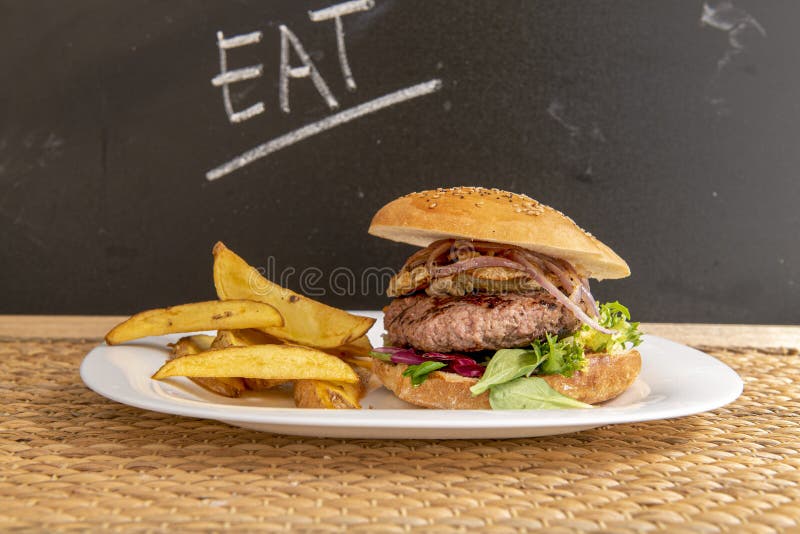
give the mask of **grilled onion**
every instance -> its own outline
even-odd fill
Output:
[[[407,295],[423,289],[433,295],[463,295],[474,291],[491,292],[523,291],[542,287],[568,309],[582,322],[601,332],[612,333],[597,322],[598,310],[597,304],[590,291],[588,280],[577,272],[573,265],[563,260],[511,245],[489,242],[443,239],[435,242],[411,256],[402,269],[391,281],[388,292],[389,296]],[[446,261],[459,260],[445,265],[436,264],[447,252]],[[453,254],[457,247],[459,251],[468,247],[467,253]]]

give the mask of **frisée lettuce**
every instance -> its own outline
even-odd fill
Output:
[[[641,334],[638,329],[639,322],[630,322],[631,315],[627,307],[616,301],[599,305],[599,324],[616,332],[612,334],[606,334],[593,329],[584,323],[575,336],[579,343],[592,352],[619,353],[629,350],[629,343],[633,348],[641,343]]]

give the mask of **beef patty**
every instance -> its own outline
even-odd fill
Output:
[[[471,352],[529,346],[534,339],[542,337],[547,333],[562,334],[576,330],[579,322],[572,313],[546,292],[539,291],[534,293],[495,295],[469,294],[462,297],[435,297],[419,294],[395,299],[385,310],[384,325],[387,331],[387,343],[393,346],[410,346],[419,350],[433,352]]]

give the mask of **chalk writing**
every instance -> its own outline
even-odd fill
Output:
[[[281,35],[281,54],[279,88],[280,108],[286,113],[290,113],[289,98],[289,78],[304,78],[310,76],[317,90],[332,110],[340,106],[308,54],[296,36],[287,26],[281,24],[279,28]],[[289,63],[289,43],[304,65],[300,67],[292,68]]]
[[[340,65],[346,86],[350,91],[355,91],[357,87],[348,61],[344,36],[344,32],[342,16],[371,9],[374,5],[374,0],[355,0],[336,5],[323,9],[309,12],[309,16],[312,21],[317,22],[334,19],[337,43],[337,48]]]
[[[432,79],[381,96],[308,124],[261,144],[206,172],[207,180],[212,181],[220,178],[288,146],[351,121],[399,103],[433,93],[442,88],[441,79]],[[298,37],[289,27],[281,23],[278,27],[280,35],[280,63],[278,85],[278,100],[281,111],[287,114],[291,112],[290,99],[290,80],[309,78],[330,110],[337,110],[340,104]],[[223,104],[230,123],[239,123],[262,113],[266,110],[262,101],[241,111],[235,111],[231,101],[229,84],[261,77],[264,67],[260,64],[232,70],[227,69],[227,50],[260,42],[263,34],[258,31],[226,38],[221,31],[216,34],[220,57],[220,73],[212,79],[213,86],[222,88]],[[312,22],[334,20],[339,64],[346,87],[351,92],[356,91],[357,85],[348,58],[342,17],[371,9],[375,4],[374,0],[351,0],[307,13]],[[291,51],[301,61],[299,65],[291,64],[290,57]]]
[[[259,102],[242,111],[234,112],[230,94],[229,84],[252,79],[262,76],[263,67],[261,64],[229,71],[227,69],[227,50],[257,43],[262,39],[262,32],[258,31],[229,38],[225,38],[221,31],[216,33],[219,52],[220,73],[212,79],[212,84],[217,87],[222,87],[223,103],[226,113],[231,123],[238,123],[264,112],[265,108],[263,102]]]
[[[390,93],[357,106],[340,112],[319,121],[312,123],[251,149],[226,163],[207,172],[206,177],[209,181],[213,181],[268,155],[314,135],[321,133],[334,127],[351,121],[401,102],[432,93],[440,89],[442,85],[441,80],[436,79]]]

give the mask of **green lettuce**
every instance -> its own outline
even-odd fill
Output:
[[[422,363],[414,365],[410,365],[403,371],[402,375],[405,376],[410,377],[411,381],[413,387],[417,387],[425,381],[430,373],[446,366],[446,363],[434,361],[426,361]]]
[[[532,377],[528,378],[519,378],[490,388],[489,399],[492,409],[498,410],[519,409],[555,409],[578,408],[591,408],[591,405],[576,400],[562,394],[555,390],[543,379],[539,377]]]
[[[517,409],[583,407],[589,406],[556,392],[542,379],[535,375],[561,375],[569,377],[587,366],[585,351],[613,354],[623,352],[642,343],[641,334],[638,329],[639,323],[631,322],[629,310],[617,301],[600,305],[598,321],[601,326],[614,331],[610,334],[601,333],[584,324],[575,334],[558,339],[556,335],[547,334],[543,340],[535,340],[529,349],[505,349],[497,351],[490,361],[483,376],[471,389],[472,395],[480,395],[488,390],[492,407],[496,409]]]
[[[600,325],[615,331],[613,334],[606,334],[598,331],[584,324],[575,335],[576,340],[586,348],[594,352],[619,353],[629,350],[628,345],[637,346],[641,343],[641,334],[638,329],[639,322],[630,322],[631,315],[627,307],[616,301],[615,302],[605,303],[599,306],[599,321]]]
[[[546,340],[535,340],[532,346],[535,352],[542,355],[544,360],[539,370],[541,374],[547,375],[558,374],[570,377],[577,371],[582,370],[586,365],[583,346],[572,336],[560,340],[554,335],[546,334]]]
[[[493,386],[511,381],[519,377],[530,376],[546,357],[541,351],[522,349],[501,349],[496,352],[489,362],[482,377],[470,390],[473,395],[479,395]]]

